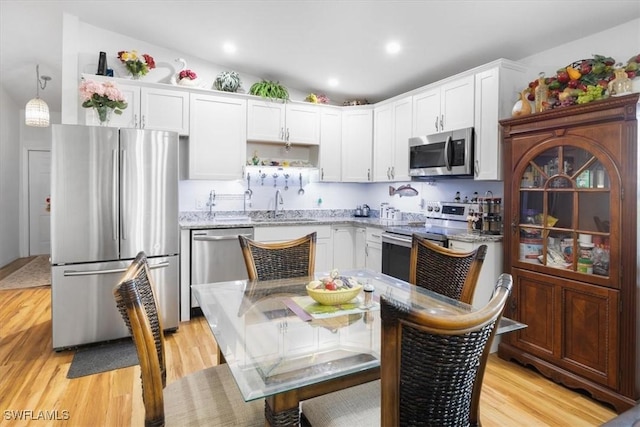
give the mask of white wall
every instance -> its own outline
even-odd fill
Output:
[[[7,94],[3,87],[0,87],[0,267],[20,257],[19,248],[19,185],[19,162],[20,144],[18,107]]]
[[[596,54],[611,57],[617,61],[626,64],[629,58],[638,54],[640,47],[640,19],[636,19],[629,22],[569,43],[517,60],[535,71],[530,77],[530,81],[534,80],[539,72],[543,72],[548,76],[553,76],[559,68],[565,67],[575,61],[583,59],[591,59]]]
[[[156,61],[156,68],[141,78],[147,82],[169,83],[171,78],[182,65],[174,60],[181,57],[187,61],[187,68],[194,70],[207,89],[211,89],[216,76],[221,72],[229,69],[207,61],[140,40],[135,39],[79,21],[75,16],[64,14],[63,19],[63,89],[62,106],[63,122],[69,124],[79,124],[78,94],[77,89],[81,73],[95,74],[97,70],[100,51],[106,52],[108,67],[113,69],[115,77],[125,78],[130,77],[125,67],[117,58],[117,52],[124,50],[137,50],[139,54],[149,53]],[[239,72],[241,77],[241,87],[247,94],[252,84],[262,79],[261,78],[243,73],[239,70],[234,70]],[[288,88],[292,100],[303,100],[307,94],[292,88]]]

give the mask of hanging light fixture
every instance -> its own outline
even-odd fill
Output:
[[[36,89],[37,93],[36,97],[30,100],[25,107],[25,123],[27,126],[42,127],[49,127],[50,121],[49,108],[45,101],[39,98],[39,91],[40,89],[44,90],[48,81],[51,80],[51,77],[39,74],[39,65],[36,66],[37,80]]]

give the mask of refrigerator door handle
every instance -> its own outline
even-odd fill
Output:
[[[121,273],[126,271],[128,267],[125,268],[98,270],[83,271],[69,270],[64,270],[64,276],[86,276],[102,274],[108,274]],[[169,263],[165,261],[155,264],[149,264],[149,269],[152,270],[160,268],[165,268],[169,266]]]
[[[124,216],[127,208],[126,204],[127,198],[127,193],[126,191],[127,185],[123,185],[121,189],[121,226],[121,236],[122,240],[127,240],[127,236],[125,226],[127,220]],[[126,174],[127,170],[126,165],[126,150],[123,149],[121,152],[121,164],[122,178],[122,182],[128,183]]]
[[[118,215],[117,210],[117,155],[117,150],[112,150],[112,228],[113,240],[118,240],[117,219]]]

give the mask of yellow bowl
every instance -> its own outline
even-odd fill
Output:
[[[352,288],[337,290],[315,289],[311,288],[316,284],[307,284],[307,291],[309,296],[317,302],[323,305],[337,305],[347,303],[356,297],[362,289],[362,285],[357,285]]]

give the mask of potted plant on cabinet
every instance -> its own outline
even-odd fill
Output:
[[[249,91],[250,94],[260,96],[264,98],[268,98],[272,100],[280,99],[284,102],[289,101],[289,94],[287,88],[282,85],[278,82],[271,81],[263,79],[259,82],[254,83],[251,87]]]

